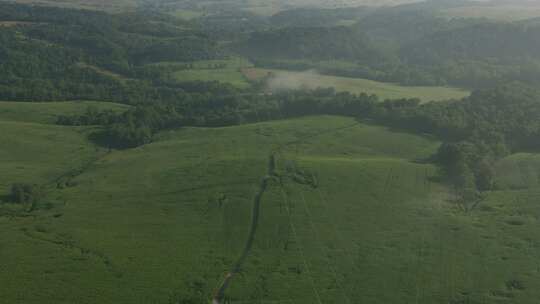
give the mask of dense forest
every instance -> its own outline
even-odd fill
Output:
[[[0,81],[0,95],[2,99],[21,100],[95,99],[127,102],[135,96],[150,96],[144,100],[193,89],[193,84],[180,85],[169,81],[169,71],[149,65],[158,62],[192,62],[198,60],[219,59],[231,54],[238,53],[249,58],[258,66],[300,70],[315,69],[324,74],[352,77],[359,77],[408,85],[450,85],[468,88],[487,88],[517,80],[535,85],[540,77],[540,25],[534,20],[515,22],[497,22],[480,19],[447,19],[435,15],[428,9],[419,10],[416,6],[377,10],[362,8],[347,10],[339,9],[333,10],[309,9],[286,11],[267,18],[244,12],[227,12],[205,16],[193,21],[186,21],[155,11],[125,13],[114,15],[100,12],[0,3],[0,21],[21,22],[18,26],[0,28],[0,71],[4,76]],[[327,24],[310,23],[304,20],[328,20]],[[338,25],[343,19],[356,23],[349,26]],[[129,94],[135,88],[146,93]]]
[[[184,91],[196,89],[200,84],[186,84],[185,88],[177,86],[172,88],[164,84],[165,74],[146,64],[163,61],[189,61],[221,58],[223,54],[216,42],[211,40],[198,30],[189,28],[183,23],[164,15],[148,13],[144,16],[137,13],[114,16],[104,13],[43,7],[33,7],[0,3],[0,20],[23,22],[20,26],[0,28],[0,73],[5,76],[0,79],[0,98],[6,100],[57,100],[80,99],[106,100],[128,103],[151,100],[157,98],[175,98]],[[205,92],[212,84],[203,85]]]
[[[241,52],[250,57],[260,57],[268,60],[273,59],[322,60],[341,59],[368,63],[369,62],[382,60],[382,54],[371,46],[367,39],[362,33],[346,27],[338,27],[334,28],[322,27],[297,27],[270,31],[253,33],[247,42],[243,45],[239,46]]]
[[[451,85],[471,88],[488,87],[513,80],[517,80],[537,84],[540,77],[540,44],[537,39],[540,35],[540,27],[535,20],[515,22],[502,22],[483,19],[448,19],[433,14],[428,10],[419,10],[389,9],[377,11],[364,17],[359,17],[359,21],[351,27],[331,26],[323,29],[318,25],[308,26],[298,23],[291,27],[254,32],[238,46],[240,52],[265,66],[298,69],[316,68],[324,73],[394,82],[409,85]],[[320,63],[329,60],[340,60],[350,62],[348,67],[337,66],[333,68]],[[320,49],[325,51],[314,52]]]
[[[126,13],[114,16],[105,13],[2,3],[0,11],[0,20],[23,22],[19,25],[0,28],[0,100],[43,101],[85,99],[111,101],[136,105],[126,113],[100,112],[90,108],[83,116],[61,116],[57,122],[63,125],[102,125],[106,127],[92,136],[97,142],[112,148],[131,148],[150,142],[154,134],[162,130],[185,126],[215,127],[314,114],[338,114],[373,120],[383,124],[435,135],[445,141],[437,157],[458,189],[469,189],[467,193],[494,187],[490,172],[494,161],[512,152],[540,148],[536,143],[540,133],[540,126],[535,118],[540,114],[539,93],[526,85],[508,83],[510,79],[535,84],[540,78],[540,32],[537,22],[499,23],[482,20],[445,20],[412,10],[404,12],[383,9],[369,15],[366,9],[334,11],[328,18],[361,18],[353,27],[306,25],[307,15],[322,13],[316,10],[296,11],[280,14],[267,21],[246,18],[246,22],[259,22],[261,30],[248,34],[216,37],[216,32],[233,30],[245,33],[249,29],[230,22],[236,14],[209,16],[193,22],[182,21],[157,12]],[[265,95],[255,88],[239,89],[228,84],[201,81],[175,82],[170,80],[170,70],[150,63],[174,61],[188,64],[196,60],[219,59],[235,51],[252,58],[255,64],[303,69],[319,62],[337,60],[354,63],[353,68],[327,67],[323,72],[413,84],[452,84],[476,88],[475,93],[461,101],[421,104],[417,99],[381,100],[376,96],[338,93],[331,89],[304,90]],[[288,27],[287,16],[295,19],[303,15],[293,27]],[[394,37],[398,23],[403,32],[399,37]]]

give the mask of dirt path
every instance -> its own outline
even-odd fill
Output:
[[[269,158],[267,170],[267,173],[262,180],[257,193],[253,201],[252,219],[248,236],[244,249],[240,257],[234,265],[231,271],[227,273],[223,282],[214,296],[212,303],[215,304],[220,304],[224,297],[226,290],[235,274],[239,273],[252,248],[259,222],[261,202],[270,180],[275,177],[275,153],[272,153]]]
[[[230,271],[225,276],[224,280],[214,295],[212,300],[212,304],[221,304],[225,296],[225,292],[230,284],[235,275],[239,273],[253,246],[260,216],[260,208],[263,196],[267,189],[270,181],[277,176],[275,171],[276,167],[276,155],[287,146],[298,144],[304,141],[323,135],[355,127],[358,123],[348,125],[337,128],[330,129],[306,136],[302,138],[282,144],[276,150],[270,154],[267,169],[267,173],[262,180],[256,195],[253,201],[252,219],[250,229],[246,243],[241,255]]]

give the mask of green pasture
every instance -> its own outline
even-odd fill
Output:
[[[418,98],[425,102],[432,101],[439,101],[453,99],[460,99],[469,95],[470,92],[461,89],[446,87],[425,87],[403,86],[396,84],[379,82],[365,79],[323,75],[314,71],[296,72],[282,70],[253,68],[244,70],[245,76],[254,81],[268,76],[267,85],[270,90],[294,89],[299,88],[316,88],[321,87],[325,88],[332,87],[339,91],[344,91],[357,94],[363,93],[370,94],[375,94],[383,99],[414,98]]]
[[[90,129],[48,125],[55,109],[30,121],[21,117],[0,114],[2,151],[1,190],[6,195],[6,184],[17,181],[27,181],[44,185],[48,195],[36,211],[0,214],[2,300],[10,303],[209,303],[214,293],[241,254],[250,229],[254,199],[266,179],[267,186],[262,193],[259,217],[253,247],[226,292],[226,297],[234,303],[534,303],[540,298],[538,263],[540,256],[537,193],[536,189],[502,190],[491,193],[471,211],[465,212],[452,202],[453,192],[440,183],[439,169],[427,161],[440,145],[436,140],[334,116],[318,116],[222,128],[186,128],[160,133],[154,143],[134,149],[106,151],[93,145],[87,138]],[[59,187],[53,181],[67,172],[66,187]],[[13,209],[10,203],[3,203],[0,210]]]

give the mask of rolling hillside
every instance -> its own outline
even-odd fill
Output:
[[[10,302],[31,303],[179,303],[205,303],[218,296],[218,290],[226,276],[231,278],[222,297],[238,302],[271,301],[275,303],[391,303],[402,300],[429,303],[455,301],[503,301],[507,303],[532,303],[540,296],[534,286],[540,281],[536,268],[538,250],[529,231],[538,231],[535,217],[540,211],[533,203],[534,189],[519,192],[495,191],[472,211],[466,213],[451,202],[452,192],[437,182],[438,169],[426,161],[439,146],[438,141],[334,116],[319,116],[223,128],[187,128],[160,133],[154,143],[130,150],[108,151],[97,148],[87,140],[85,128],[52,126],[45,117],[25,118],[25,103],[18,110],[22,118],[15,117],[13,104],[0,104],[1,124],[13,132],[3,132],[3,142],[11,142],[2,153],[2,158],[10,161],[2,176],[3,192],[11,181],[22,180],[43,184],[47,190],[46,200],[30,213],[22,212],[8,203],[1,206],[0,225],[4,248],[0,253],[2,261],[3,298]],[[48,147],[46,155],[33,146]],[[65,176],[61,187],[56,183],[58,176]]]

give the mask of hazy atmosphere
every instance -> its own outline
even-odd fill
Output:
[[[19,304],[264,304],[538,304],[540,291],[540,2],[531,0],[377,0],[60,0],[0,0],[0,295],[0,303]]]

